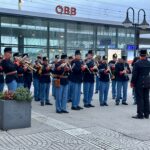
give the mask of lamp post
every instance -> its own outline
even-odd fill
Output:
[[[136,36],[137,34],[138,28],[140,28],[145,29],[149,27],[149,25],[146,20],[146,13],[144,9],[140,9],[138,12],[138,21],[136,24],[135,21],[135,11],[133,7],[129,7],[127,10],[126,14],[126,18],[122,23],[124,26],[128,28],[129,27],[134,27],[134,57],[136,56],[137,42]],[[129,16],[129,10],[132,10],[132,14],[134,16],[132,16],[133,18],[132,19],[134,20],[130,21]],[[140,12],[143,12],[144,16],[143,14],[143,20],[141,24],[139,21],[140,19]]]

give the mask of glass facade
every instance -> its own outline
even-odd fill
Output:
[[[1,53],[3,54],[4,47],[9,46],[13,48],[13,52],[19,51],[22,53],[28,53],[34,59],[38,54],[42,54],[43,56],[47,56],[51,59],[54,59],[54,56],[57,54],[61,55],[63,52],[67,52],[68,55],[73,55],[76,49],[80,49],[82,53],[83,57],[84,57],[88,50],[91,49],[95,51],[96,53],[107,54],[107,49],[126,49],[126,45],[134,45],[134,30],[130,29],[123,28],[118,26],[114,26],[95,24],[67,21],[37,18],[26,17],[6,16],[2,15],[0,18],[0,37]]]

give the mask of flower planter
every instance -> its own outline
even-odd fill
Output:
[[[14,100],[0,100],[0,129],[3,130],[13,129],[24,128],[31,127],[31,102],[18,102]]]

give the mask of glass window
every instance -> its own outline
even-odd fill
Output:
[[[93,25],[87,25],[75,23],[68,23],[67,26],[67,49],[68,51],[72,49],[72,50],[79,49],[83,50],[92,49],[94,48],[94,36]]]

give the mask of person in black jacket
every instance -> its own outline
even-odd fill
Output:
[[[48,59],[47,57],[43,57],[42,71],[39,79],[40,83],[40,94],[41,106],[48,105],[52,105],[50,102],[49,98],[50,84],[51,80],[50,76],[51,68],[48,63]]]
[[[56,113],[70,113],[67,110],[67,106],[68,90],[68,77],[70,70],[70,69],[67,62],[68,60],[67,61],[67,56],[66,54],[62,54],[61,56],[61,60],[55,65],[55,68],[54,75],[53,75],[55,79],[55,83],[56,95]]]
[[[17,57],[21,57],[20,56],[19,52],[15,53],[13,54],[14,62],[15,66],[16,64],[17,74],[18,77],[17,78],[17,88],[24,87],[24,70],[22,65],[19,61]]]
[[[120,101],[121,93],[122,87],[123,89],[123,95],[122,104],[124,105],[128,105],[126,101],[127,101],[127,91],[129,78],[128,74],[132,73],[131,72],[129,65],[127,62],[127,58],[126,56],[122,56],[122,60],[121,58],[120,61],[116,64],[115,69],[116,67],[116,73],[117,89],[117,94],[116,101],[116,105],[119,105]]]
[[[32,80],[32,71],[28,69],[29,68],[24,66],[24,88],[28,88],[30,91]],[[28,53],[24,53],[22,57],[26,57],[25,56],[28,58],[29,57]]]
[[[0,92],[3,92],[4,86],[4,77],[2,65],[1,63],[3,59],[3,57],[4,56],[0,55]]]
[[[17,87],[17,74],[16,65],[11,61],[12,53],[12,49],[10,48],[5,48],[4,51],[4,58],[1,63],[1,65],[6,76],[5,80],[8,88],[8,90],[13,92],[16,91]]]
[[[98,70],[99,68],[100,77],[99,81],[100,79],[100,84],[99,91],[100,89],[99,96],[100,106],[108,106],[107,102],[109,87],[110,75],[110,71],[108,67],[107,61],[107,57],[105,56],[103,56],[103,58],[102,63],[99,65]]]
[[[111,70],[113,77],[112,79],[111,77],[112,83],[112,99],[116,99],[116,85],[117,83],[116,78],[115,65],[117,62],[117,54],[115,54],[117,53],[113,54],[113,61],[112,59],[109,63],[109,66]]]
[[[81,55],[80,50],[76,50],[75,53],[75,58],[71,63],[72,70],[71,71],[70,80],[72,87],[72,110],[79,110],[83,108],[79,106],[80,102],[81,88],[81,84],[83,80],[83,75],[82,71],[83,61],[81,59]]]
[[[84,97],[84,107],[89,108],[89,107],[93,107],[95,106],[91,104],[92,99],[94,90],[94,69],[93,71],[94,67],[93,52],[94,51],[90,50],[89,49],[87,58],[85,62],[85,66],[83,68],[85,67],[83,75],[83,81]]]
[[[145,117],[147,120],[149,117],[150,108],[149,105],[149,88],[144,88],[143,83],[144,79],[149,76],[149,80],[150,78],[150,63],[147,59],[146,54],[147,56],[147,51],[146,49],[142,49],[140,52],[140,60],[135,63],[133,67],[132,77],[131,82],[131,87],[133,87],[135,88],[135,92],[137,103],[137,115],[132,117],[132,118],[139,119],[143,119]],[[149,85],[149,81],[145,81],[148,82]]]

